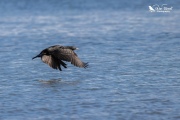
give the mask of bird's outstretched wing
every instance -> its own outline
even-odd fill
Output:
[[[58,60],[55,60],[51,55],[47,56],[49,55],[43,55],[41,58],[42,61],[47,64],[54,69],[55,69],[59,68],[59,64]]]
[[[68,48],[69,47],[58,46],[53,47],[55,48],[50,49],[50,54],[59,59],[59,60],[63,60],[65,61],[72,62],[70,63],[78,67],[85,68],[89,65],[88,64],[83,62],[79,59],[77,55],[73,50]]]

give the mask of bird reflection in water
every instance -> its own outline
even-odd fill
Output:
[[[57,79],[43,80],[37,80],[41,83],[47,85],[63,85],[61,86],[68,85],[76,85],[80,83],[80,80],[76,80],[70,81],[60,79],[62,78],[57,78]]]
[[[39,80],[39,82],[46,84],[55,84],[60,83],[61,79],[62,78],[59,78],[57,79],[44,80]]]

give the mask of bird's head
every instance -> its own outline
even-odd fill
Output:
[[[34,59],[38,57],[42,57],[44,55],[49,55],[48,51],[46,49],[42,51],[41,52],[41,53],[31,59]]]

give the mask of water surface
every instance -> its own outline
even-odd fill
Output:
[[[43,11],[43,7],[37,8],[25,7],[22,11],[18,5],[12,8],[13,12],[7,11],[8,5],[12,6],[12,3],[8,3],[0,2],[5,7],[0,9],[2,14],[4,8],[8,14],[3,13],[0,19],[0,75],[0,119],[5,120],[19,120],[23,119],[32,120],[38,120],[51,119],[55,120],[64,119],[104,119],[137,120],[141,119],[154,120],[167,119],[176,120],[180,119],[180,99],[179,95],[180,91],[180,38],[179,11],[175,10],[169,13],[152,13],[145,9],[138,9],[135,7],[129,7],[129,10],[119,9],[119,7],[107,7],[109,3],[104,2],[100,8],[93,0],[84,7],[77,4],[71,8],[67,7],[59,9],[50,6],[45,2],[42,4],[49,7]],[[68,45],[74,45],[80,49],[76,51],[83,62],[89,62],[89,68],[85,69],[81,69],[69,64],[67,69],[60,71],[52,69],[39,59],[32,60],[32,58],[45,48],[55,44]],[[36,6],[32,3],[27,5],[32,6]],[[25,6],[21,1],[20,6]]]

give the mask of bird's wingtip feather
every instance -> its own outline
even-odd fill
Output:
[[[84,63],[84,68],[88,68],[89,65],[88,62],[86,63]]]

